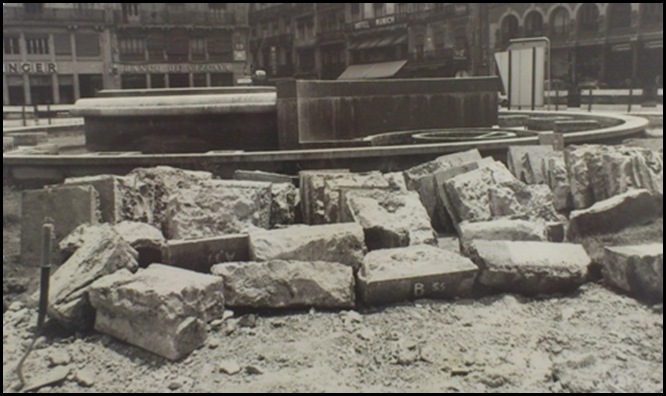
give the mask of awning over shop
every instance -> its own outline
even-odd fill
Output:
[[[349,80],[372,79],[376,79],[392,77],[402,69],[406,64],[408,60],[399,60],[401,61],[396,61],[349,66],[338,78],[338,80]]]
[[[349,46],[349,50],[359,50],[371,48],[377,48],[388,47],[403,44],[407,42],[407,36],[404,34],[390,34],[377,37],[368,37],[352,41]]]

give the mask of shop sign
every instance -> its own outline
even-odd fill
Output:
[[[223,63],[219,64],[160,64],[124,65],[118,65],[118,71],[122,74],[144,74],[151,73],[158,74],[181,73],[226,73],[233,72],[233,65],[228,63]]]
[[[58,70],[57,64],[49,62],[7,62],[3,64],[3,74],[56,74]]]

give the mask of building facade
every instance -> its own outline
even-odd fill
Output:
[[[112,37],[110,29],[111,22],[108,4],[98,3],[6,3],[3,7],[3,105],[11,104],[16,105],[46,103],[70,103],[81,97],[93,96],[97,90],[112,86],[112,79],[108,67],[112,62],[111,45]]]
[[[247,54],[249,27],[247,19],[247,4],[221,3],[4,3],[3,8],[3,105],[44,104],[72,103],[77,99],[92,96],[101,89],[125,89],[214,86],[232,86],[242,82],[249,73]]]
[[[250,23],[252,27],[251,50],[254,68],[265,70],[271,79],[294,78],[338,79],[344,73],[344,78],[427,77],[452,77],[458,75],[479,75],[487,72],[487,53],[484,5],[469,3],[252,3],[250,7]]]
[[[487,7],[490,30],[489,41],[491,52],[505,50],[510,39],[543,36],[550,38],[552,49],[552,80],[564,86],[597,86],[601,88],[639,88],[657,85],[662,88],[663,64],[663,3],[492,3]]]

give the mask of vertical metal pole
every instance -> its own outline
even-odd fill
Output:
[[[52,125],[51,106],[49,103],[47,106],[47,113],[48,121],[48,125]]]
[[[531,99],[531,109],[533,112],[536,108],[536,75],[537,77],[536,68],[537,64],[536,63],[537,54],[536,47],[532,47],[532,76]]]
[[[48,304],[48,299],[50,279],[50,273],[52,262],[52,244],[54,232],[54,224],[46,224],[43,226],[42,241],[41,264],[41,274],[40,293],[38,319],[37,328],[40,332],[43,327],[45,321]]]
[[[511,110],[512,100],[512,93],[511,95],[512,89],[512,51],[508,51],[508,64],[509,62],[508,69],[508,73],[509,73],[507,90],[508,108],[509,112]]]
[[[26,113],[25,105],[26,104],[22,105],[21,115],[22,119],[22,126],[25,127],[27,126]]]
[[[592,108],[593,92],[591,87],[589,90],[588,96],[589,94],[588,101],[588,112],[591,112],[592,110]]]
[[[556,89],[555,94],[556,94],[555,109],[557,111],[559,111],[559,89]]]

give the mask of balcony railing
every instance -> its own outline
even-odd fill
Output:
[[[3,6],[3,22],[27,22],[32,21],[60,23],[67,22],[83,22],[102,23],[106,22],[106,10],[93,10],[63,9],[45,8],[39,13],[27,12],[23,7],[11,7]]]
[[[170,10],[158,11],[152,11],[142,10],[136,15],[127,15],[120,11],[115,12],[115,20],[118,25],[142,26],[149,25],[193,25],[216,26],[232,26],[247,23],[243,18],[238,18],[236,14],[232,12],[211,12],[177,11]]]

